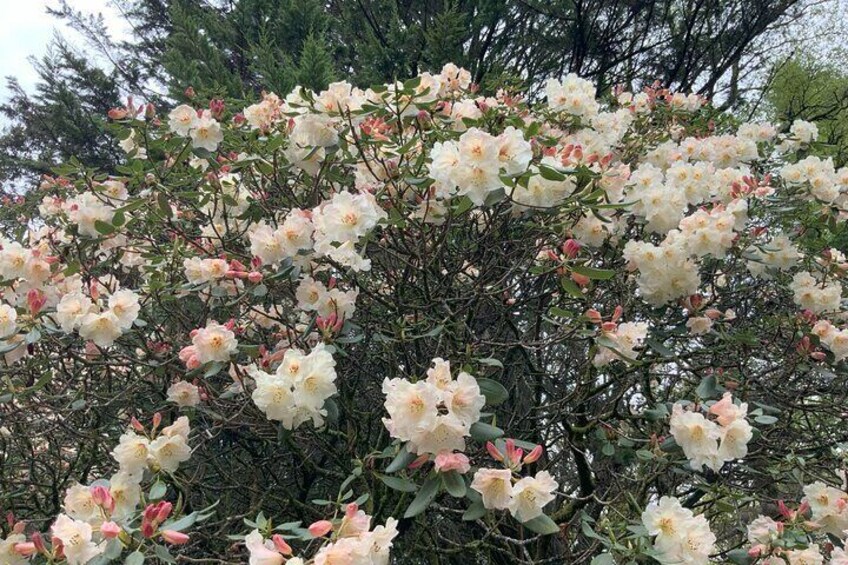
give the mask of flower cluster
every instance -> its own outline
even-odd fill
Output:
[[[721,399],[707,408],[707,413],[712,419],[707,418],[702,412],[695,410],[688,410],[681,404],[675,404],[670,420],[670,431],[676,442],[683,450],[692,468],[700,471],[705,465],[716,472],[727,462],[744,458],[747,454],[747,446],[753,435],[753,429],[746,419],[748,403],[734,404],[732,396],[728,391]]]
[[[174,510],[174,504],[164,501],[149,504],[139,513],[138,508],[143,499],[142,484],[146,470],[157,476],[161,473],[174,473],[180,463],[189,459],[191,451],[187,443],[190,430],[187,418],[181,417],[172,424],[159,430],[161,414],[154,414],[152,429],[148,431],[141,423],[133,418],[133,429],[126,432],[111,454],[119,465],[119,470],[107,480],[98,480],[88,485],[75,484],[66,490],[61,511],[50,528],[51,544],[47,543],[40,532],[31,533],[28,542],[25,533],[26,525],[23,521],[15,524],[13,534],[0,541],[0,564],[25,565],[32,556],[42,557],[49,562],[65,562],[69,565],[84,565],[99,557],[125,546],[130,547],[134,542],[131,532],[138,531],[143,538],[160,540],[171,545],[180,545],[189,541],[189,536],[178,530],[182,528],[173,521],[168,521]]]
[[[451,373],[450,362],[437,357],[433,362],[434,366],[427,371],[427,378],[414,383],[402,378],[384,379],[382,387],[386,397],[384,405],[391,418],[383,418],[383,423],[393,438],[408,442],[407,447],[411,453],[437,455],[444,452],[465,451],[465,437],[469,435],[472,424],[478,421],[485,401],[475,378],[462,370],[455,379]]]
[[[270,419],[282,422],[285,429],[294,429],[310,419],[316,427],[322,426],[327,412],[324,406],[328,398],[336,393],[336,363],[329,348],[320,343],[308,355],[294,349],[288,349],[276,370],[272,375],[252,365],[248,369],[248,374],[254,379],[256,387],[252,394],[253,403]]]
[[[388,565],[392,540],[398,535],[397,521],[391,518],[387,520],[385,525],[371,529],[371,517],[361,510],[356,503],[350,503],[345,508],[345,512],[342,518],[336,521],[322,520],[311,524],[308,529],[311,538],[320,538],[323,543],[309,562],[317,565],[352,564]],[[250,556],[249,561],[250,565],[305,565],[306,559],[294,555],[291,547],[279,533],[266,540],[257,528],[245,537],[245,544]]]
[[[503,452],[490,442],[486,446],[492,457],[504,464],[505,469],[480,468],[475,473],[470,487],[481,495],[483,506],[487,509],[501,510],[508,509],[512,516],[522,522],[528,522],[543,515],[543,507],[557,498],[555,492],[559,485],[548,471],[540,471],[534,476],[517,476],[524,465],[531,464],[538,460],[542,452],[540,445],[524,456],[523,450],[516,447],[513,440],[506,440]]]
[[[695,565],[707,565],[715,547],[716,539],[706,518],[702,515],[696,515],[689,509],[683,507],[677,498],[664,496],[657,502],[650,503],[642,515],[642,523],[650,536],[654,538],[653,548],[656,552],[655,558],[662,564],[674,564],[683,563]]]

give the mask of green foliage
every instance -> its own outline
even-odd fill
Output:
[[[832,156],[837,167],[845,165],[848,160],[848,74],[835,66],[827,63],[816,61],[806,56],[799,56],[777,66],[772,84],[769,89],[767,98],[773,118],[791,123],[795,118],[815,122],[819,129],[819,141],[824,144],[823,153]]]

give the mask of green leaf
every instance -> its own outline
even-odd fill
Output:
[[[497,359],[493,358],[483,358],[478,360],[479,363],[490,366],[494,366],[503,369],[503,363]]]
[[[709,375],[702,380],[696,390],[696,394],[702,399],[709,399],[718,395],[718,387],[716,377],[713,375]]]
[[[504,431],[495,426],[478,421],[470,426],[470,434],[472,438],[481,443],[499,438],[504,435]]]
[[[416,492],[418,489],[417,485],[406,479],[400,477],[384,475],[377,473],[377,477],[387,486],[392,489],[402,492]]]
[[[139,551],[135,551],[127,556],[124,562],[124,565],[141,565],[145,562],[145,557],[143,553]]]
[[[746,550],[741,548],[739,549],[731,550],[726,555],[728,560],[732,563],[739,565],[748,565],[754,562],[752,558],[748,554]]]
[[[543,514],[524,523],[523,524],[526,528],[536,533],[543,535],[548,535],[555,534],[560,532],[560,527],[548,516]]]
[[[777,422],[778,418],[768,415],[760,415],[755,418],[755,422],[765,425],[771,425]]]
[[[566,175],[558,171],[551,167],[546,165],[540,164],[539,167],[539,172],[542,177],[547,180],[560,182],[566,180]]]
[[[445,487],[449,494],[457,498],[461,498],[465,496],[467,488],[464,478],[457,472],[452,470],[441,474],[442,480]]]
[[[157,544],[154,547],[155,555],[161,560],[167,563],[176,563],[176,561],[170,553],[167,547]]]
[[[157,480],[152,486],[149,492],[148,498],[152,500],[156,500],[160,499],[164,497],[167,491],[167,485],[161,481]]]
[[[481,499],[470,504],[466,511],[462,514],[462,520],[466,521],[470,521],[478,519],[482,517],[486,514],[486,510]]]
[[[650,338],[645,340],[645,342],[649,347],[662,356],[668,358],[674,357],[674,352],[672,351],[657,340],[651,339]]]
[[[612,279],[615,275],[615,270],[601,269],[590,267],[583,265],[574,265],[569,268],[574,272],[592,279],[599,280],[607,280]]]
[[[577,299],[584,300],[585,297],[580,288],[574,281],[567,277],[563,277],[560,279],[560,283],[564,291],[572,297]]]
[[[418,515],[425,511],[435,498],[440,490],[441,480],[437,475],[429,478],[422,486],[417,495],[404,514],[404,518],[410,518]]]
[[[477,383],[481,392],[485,397],[487,405],[494,406],[502,404],[508,397],[508,391],[504,386],[495,380],[484,378],[478,378]]]
[[[94,225],[97,232],[104,235],[109,235],[115,232],[115,227],[110,224],[105,222],[101,220],[95,220]]]
[[[589,565],[616,565],[615,561],[612,555],[608,553],[603,553],[593,558]]]
[[[404,469],[416,459],[416,455],[409,452],[408,451],[405,444],[385,470],[386,473],[393,473]]]

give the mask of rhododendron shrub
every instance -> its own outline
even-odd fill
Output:
[[[113,171],[95,171],[74,160],[3,208],[0,401],[0,503],[6,515],[0,540],[0,563],[208,562],[265,564],[492,563],[846,563],[845,391],[848,171],[818,157],[814,124],[739,124],[696,96],[659,90],[598,92],[592,84],[573,75],[546,83],[537,100],[509,90],[482,97],[465,70],[449,64],[439,72],[365,90],[337,82],[322,92],[267,93],[256,103],[200,98],[166,112],[130,103],[109,113],[127,162]]]

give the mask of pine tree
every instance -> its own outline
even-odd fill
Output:
[[[0,109],[11,123],[0,136],[0,179],[31,178],[72,155],[91,156],[86,162],[108,164],[118,157],[112,148],[103,147],[100,117],[117,101],[119,92],[136,94],[162,108],[185,100],[184,92],[190,85],[198,95],[197,104],[216,96],[251,100],[267,89],[284,95],[297,83],[319,89],[340,78],[363,87],[439,68],[449,60],[467,68],[486,92],[523,82],[539,85],[547,78],[575,72],[598,83],[601,92],[618,83],[635,87],[658,79],[666,86],[695,90],[714,98],[725,94],[729,104],[739,105],[738,80],[757,65],[764,66],[763,50],[754,49],[755,41],[783,22],[798,17],[802,0],[741,0],[707,3],[694,11],[685,0],[601,0],[579,3],[569,1],[439,0],[112,0],[130,22],[135,36],[123,41],[112,41],[102,20],[79,13],[69,0],[50,12],[84,35],[92,48],[113,63],[111,71],[100,71],[83,57],[60,55],[41,65],[56,66],[69,80],[50,76],[54,69],[45,69],[38,92],[30,95],[12,83],[13,97]],[[53,51],[63,53],[67,49],[58,42]]]

